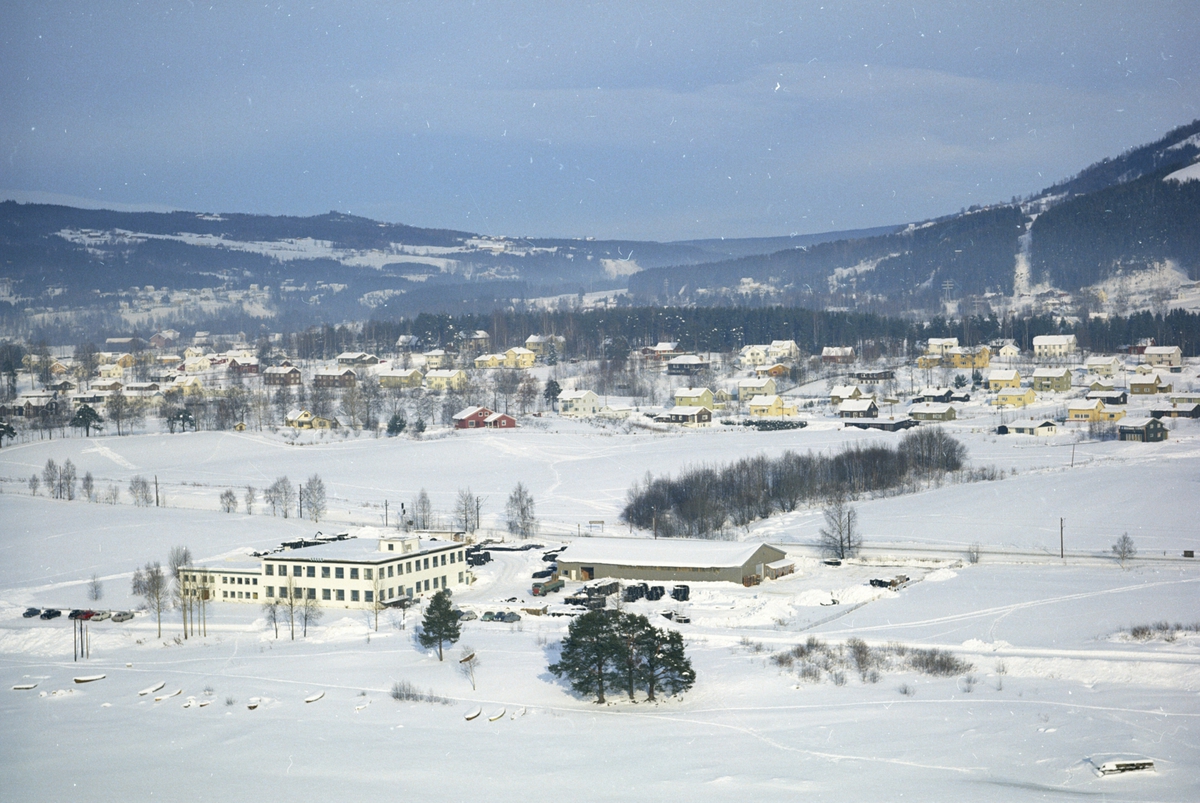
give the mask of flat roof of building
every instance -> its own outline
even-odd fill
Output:
[[[382,562],[398,558],[422,555],[450,547],[463,546],[456,542],[437,539],[418,539],[418,549],[414,552],[402,552],[399,544],[395,551],[380,551],[379,546],[380,542],[378,537],[352,537],[347,539],[289,550],[264,556],[262,560],[285,561],[341,562]],[[394,537],[398,544],[403,539],[403,534],[398,534]]]

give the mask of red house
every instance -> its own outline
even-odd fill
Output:
[[[503,413],[494,413],[485,418],[485,425],[489,428],[501,428],[508,429],[515,428],[517,424],[516,420],[512,417]]]
[[[505,429],[516,428],[517,422],[513,417],[502,413],[496,413],[485,407],[475,406],[466,408],[453,416],[454,426],[459,429],[494,428]]]

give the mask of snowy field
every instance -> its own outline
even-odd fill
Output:
[[[392,512],[424,487],[448,525],[455,492],[467,486],[484,498],[485,526],[498,527],[505,497],[518,480],[530,487],[548,545],[587,536],[589,522],[603,520],[606,534],[631,534],[616,521],[634,479],[758,453],[836,449],[848,441],[895,440],[897,435],[840,430],[832,421],[778,434],[732,430],[631,433],[548,419],[542,427],[408,439],[338,438],[291,444],[279,433],[219,433],[56,439],[0,449],[0,800],[182,800],[312,796],[353,799],[419,796],[431,800],[524,800],[535,794],[582,800],[791,800],[1030,800],[1086,794],[1118,800],[1200,800],[1200,634],[1136,641],[1120,636],[1134,624],[1200,621],[1200,565],[1179,555],[1200,546],[1200,425],[1177,422],[1166,444],[1080,443],[1072,433],[1045,440],[988,435],[983,418],[951,425],[976,465],[1003,469],[1006,477],[858,503],[866,547],[861,561],[825,567],[811,547],[821,515],[809,509],[758,523],[736,537],[782,545],[797,562],[797,574],[753,588],[697,582],[690,602],[639,602],[627,606],[683,633],[699,679],[683,699],[598,706],[578,698],[547,672],[568,619],[527,615],[515,625],[470,621],[444,663],[417,646],[412,631],[420,612],[380,616],[332,610],[303,638],[274,637],[257,607],[218,603],[210,609],[209,636],[180,642],[176,612],[168,615],[158,639],[152,615],[90,625],[91,658],[73,663],[70,623],[21,618],[25,606],[89,607],[85,585],[94,573],[105,584],[104,609],[131,608],[129,573],[180,543],[211,563],[304,535],[381,524],[385,498]],[[940,679],[895,668],[872,683],[851,670],[844,683],[808,681],[771,658],[812,636],[834,645],[854,636],[872,645],[945,648],[974,665],[968,673]],[[330,493],[330,522],[217,512],[220,491],[320,473]],[[528,607],[530,573],[544,565],[538,551],[499,553],[455,603],[478,612]],[[121,505],[31,498],[24,481],[50,458],[123,488]],[[124,489],[134,474],[158,478],[166,507],[134,508]],[[1156,773],[1101,778],[1093,766],[1115,757],[1152,757]],[[395,702],[387,691],[403,679],[446,700],[442,703]],[[1126,531],[1140,553],[1126,571],[1104,553]],[[476,689],[456,669],[463,644],[481,660]],[[897,591],[874,588],[867,581],[904,573],[913,581]],[[1058,559],[1060,518],[1065,520],[1066,562]],[[668,610],[689,615],[688,625],[657,618]],[[971,543],[982,546],[978,565],[963,560]],[[77,686],[73,676],[104,673],[106,679]],[[486,716],[464,719],[478,705]]]

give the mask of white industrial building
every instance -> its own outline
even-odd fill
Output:
[[[321,606],[365,609],[471,583],[472,577],[465,559],[465,545],[457,541],[367,527],[350,537],[270,553],[253,559],[247,557],[217,565],[184,567],[181,572],[185,594],[217,601],[259,603],[288,598],[316,600]]]

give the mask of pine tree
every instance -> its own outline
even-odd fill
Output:
[[[614,618],[613,625],[614,633],[620,645],[620,654],[616,660],[617,669],[630,700],[634,700],[639,680],[643,673],[645,661],[642,644],[650,643],[646,640],[656,632],[645,616],[633,614],[621,614]]]
[[[596,703],[605,703],[605,688],[614,685],[614,663],[621,654],[621,643],[615,633],[610,616],[602,611],[591,611],[576,618],[569,627],[568,635],[562,642],[560,660],[547,668],[557,676],[566,678],[577,693],[596,697]]]
[[[433,597],[425,613],[418,639],[421,645],[427,649],[437,645],[439,661],[443,660],[443,642],[456,643],[460,636],[460,630],[457,612],[453,609],[448,591],[440,590]]]
[[[694,685],[696,677],[690,661],[686,656],[682,636],[678,631],[651,628],[642,634],[638,644],[638,651],[641,658],[640,679],[647,691],[648,699],[652,701],[656,699],[656,690],[661,689],[669,695],[679,694],[688,690]]]
[[[543,394],[544,399],[553,407],[556,403],[561,392],[561,388],[558,382],[553,379],[549,379],[546,384]]]
[[[71,427],[77,429],[81,428],[85,430],[85,436],[90,437],[90,431],[94,428],[98,430],[103,428],[104,419],[90,406],[84,403],[75,413],[70,422]]]

